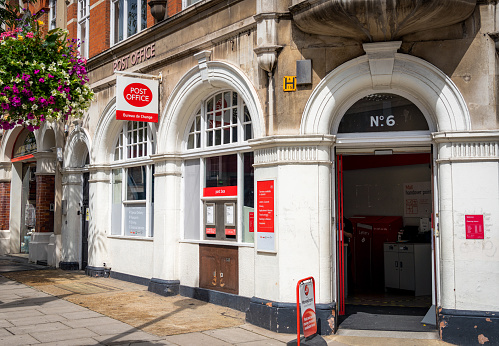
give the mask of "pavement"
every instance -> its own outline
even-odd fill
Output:
[[[29,263],[25,255],[0,256],[0,345],[143,345],[218,346],[235,345],[246,346],[269,345],[283,345],[296,338],[296,335],[275,333],[246,323],[242,312],[180,296],[163,297],[147,291],[148,287],[110,278],[92,278],[79,271],[65,271]],[[337,334],[323,337],[329,346],[355,345],[450,345],[439,340],[437,332],[390,332],[340,329]]]

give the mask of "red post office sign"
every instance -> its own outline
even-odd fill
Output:
[[[467,239],[484,239],[484,226],[483,215],[465,215],[466,240]]]
[[[236,230],[234,229],[225,229],[225,235],[235,236],[236,234]]]
[[[216,235],[216,228],[206,228],[206,234],[211,235]]]
[[[311,336],[317,333],[317,329],[315,305],[315,300],[314,283],[312,280],[307,282],[302,282],[300,285],[300,307],[302,323],[303,331],[305,337]]]
[[[274,196],[275,186],[275,180],[266,180],[264,181],[257,181],[257,215],[256,219],[257,235],[257,250],[262,251],[275,251],[275,206]]]
[[[119,120],[138,121],[149,122],[158,122],[158,106],[159,102],[158,81],[156,80],[145,79],[117,76],[116,91],[116,119]]]
[[[219,187],[211,187],[203,188],[203,197],[222,197],[237,196],[237,186],[221,186]]]

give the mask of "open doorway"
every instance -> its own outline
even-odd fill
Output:
[[[434,289],[432,269],[432,225],[431,220],[433,209],[432,174],[432,158],[429,151],[393,154],[393,149],[384,149],[371,154],[337,155],[337,218],[344,221],[338,224],[338,252],[342,258],[338,260],[338,291],[340,310],[339,329],[357,329],[418,332],[435,330],[435,325],[421,322],[432,308],[432,293]]]

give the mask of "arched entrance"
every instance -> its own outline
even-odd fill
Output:
[[[445,172],[438,172],[435,162],[440,152],[432,139],[436,133],[470,130],[470,121],[466,104],[453,82],[434,66],[418,58],[396,53],[401,42],[364,44],[367,54],[342,65],[330,73],[315,89],[306,105],[301,127],[301,134],[334,134],[336,138],[332,154],[334,187],[331,215],[335,219],[334,235],[336,247],[332,251],[336,270],[333,288],[339,314],[347,316],[340,328],[376,329],[375,324],[369,326],[370,320],[360,318],[371,314],[380,315],[384,305],[402,305],[401,301],[408,301],[404,315],[383,324],[378,315],[377,326],[391,324],[386,330],[418,331],[426,309],[436,324],[435,306],[439,306],[440,292],[439,274],[440,270],[439,240],[434,233],[439,214],[438,181],[446,180]],[[420,297],[424,297],[421,309],[415,313],[415,305],[422,301]],[[401,279],[400,275],[409,271],[409,266],[412,271],[409,276]],[[370,304],[372,309],[365,309],[366,304]],[[396,309],[390,307],[392,316]],[[391,262],[395,268],[388,267]]]

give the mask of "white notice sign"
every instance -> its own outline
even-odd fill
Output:
[[[432,207],[432,201],[431,182],[416,182],[414,183],[404,183],[404,217],[416,217],[420,218],[424,217],[427,218],[431,217]]]

